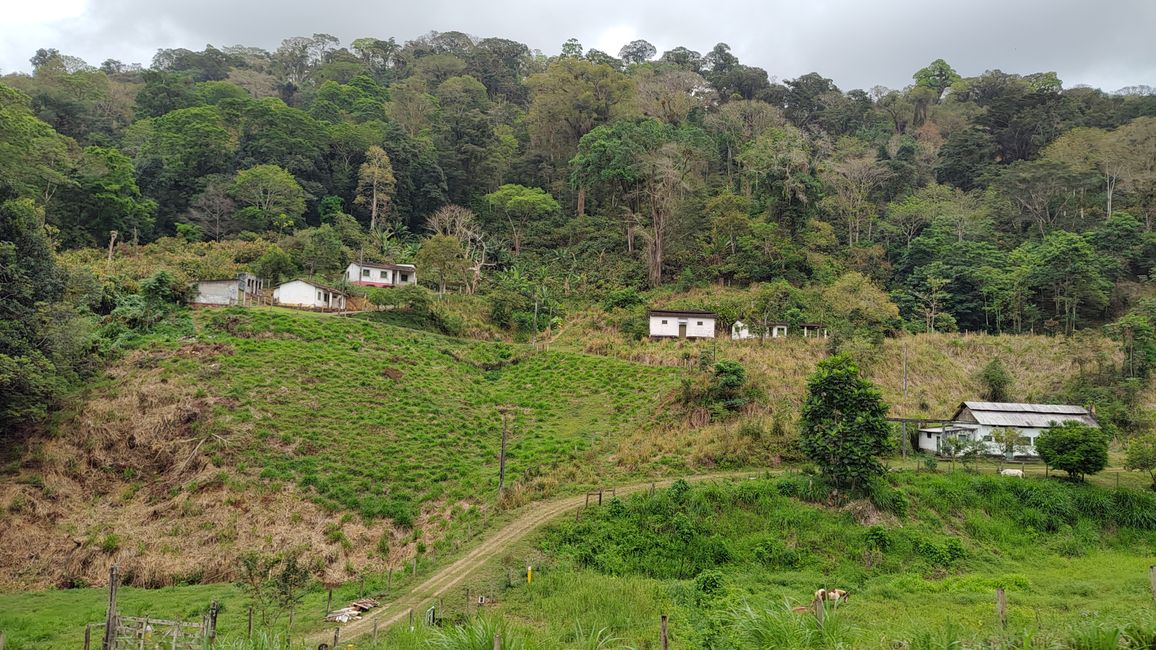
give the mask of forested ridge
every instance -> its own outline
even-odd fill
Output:
[[[629,43],[615,56],[568,41],[552,56],[510,40],[434,32],[409,42],[362,37],[347,45],[326,34],[286,39],[274,52],[248,47],[160,50],[147,68],[109,60],[97,67],[53,49],[32,56],[33,73],[0,77],[0,378],[6,422],[43,416],[48,398],[106,347],[110,317],[120,313],[120,328],[151,322],[194,276],[246,268],[276,280],[307,273],[337,279],[350,259],[414,262],[431,288],[486,295],[495,324],[511,329],[546,328],[571,296],[629,306],[634,291],[672,287],[761,285],[732,317],[784,319],[810,315],[830,287],[873,304],[844,309],[845,320],[878,334],[903,330],[1071,333],[1102,324],[1126,349],[1125,379],[1144,378],[1156,358],[1151,274],[1156,260],[1156,93],[1144,86],[1110,93],[1086,87],[1065,88],[1054,73],[1011,74],[995,70],[964,78],[942,59],[914,71],[909,87],[842,90],[818,72],[778,82],[763,69],[740,62],[722,42],[705,55],[680,47],[660,54],[645,40]],[[212,262],[141,282],[103,264],[104,251],[139,251],[155,241],[154,252],[176,256],[183,249]]]

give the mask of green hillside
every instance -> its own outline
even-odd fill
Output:
[[[1,583],[11,586],[92,584],[102,581],[107,564],[117,560],[130,584],[149,586],[230,579],[239,553],[255,549],[276,550],[304,545],[325,565],[329,581],[344,582],[367,570],[382,571],[444,540],[452,523],[479,533],[497,502],[502,407],[510,407],[504,508],[553,492],[561,480],[568,485],[596,482],[619,438],[648,421],[663,396],[675,386],[677,370],[588,355],[535,349],[529,346],[469,341],[357,319],[277,309],[195,311],[196,337],[148,345],[119,362],[58,421],[56,436],[35,443],[23,465],[0,484],[0,501],[9,507],[2,530],[18,543],[0,553]],[[36,548],[31,559],[17,548]]]
[[[600,636],[606,648],[657,648],[660,613],[670,616],[671,648],[763,649],[768,648],[1149,648],[1156,637],[1156,615],[1148,585],[1148,566],[1156,546],[1156,498],[1149,493],[1034,479],[1014,479],[965,473],[939,474],[896,472],[869,500],[841,501],[809,475],[676,486],[586,510],[578,522],[567,518],[541,535],[535,546],[510,555],[537,558],[534,582],[507,588],[501,575],[471,586],[479,592],[496,593],[500,605],[475,617],[457,607],[445,615],[472,630],[499,627],[504,639],[528,648],[592,647],[590,636]],[[806,606],[819,587],[848,589],[850,600],[828,610],[826,624],[818,627],[813,614],[792,613],[791,607]],[[461,630],[398,633],[382,647],[421,649]],[[996,587],[1007,590],[1007,629],[1000,627],[994,606]]]

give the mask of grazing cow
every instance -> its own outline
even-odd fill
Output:
[[[1024,474],[1023,470],[1019,469],[999,469],[999,475],[1013,477],[1024,478]]]
[[[801,607],[794,607],[791,609],[792,613],[799,614],[803,614],[810,613],[814,611],[812,606],[803,606]]]
[[[845,602],[849,599],[849,592],[838,588],[829,590],[824,588],[821,588],[814,593],[814,602],[820,601]]]

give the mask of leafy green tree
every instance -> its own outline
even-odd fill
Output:
[[[332,225],[327,223],[315,228],[298,231],[293,237],[302,244],[298,256],[301,266],[305,268],[308,274],[332,272],[345,267],[347,263],[347,253],[340,234]]]
[[[978,375],[983,387],[982,397],[986,400],[993,402],[1012,402],[1011,392],[1013,381],[1001,360],[997,356],[987,363]]]
[[[277,245],[270,245],[253,266],[253,270],[259,277],[268,279],[274,283],[278,283],[290,277],[296,273],[298,268],[292,257]]]
[[[69,140],[56,133],[51,126],[36,117],[31,110],[31,100],[27,95],[0,83],[0,199],[51,195],[54,188],[70,183],[65,173],[70,160],[68,149]]]
[[[1063,470],[1074,480],[1082,480],[1087,474],[1094,474],[1104,469],[1108,461],[1108,436],[1102,429],[1073,421],[1068,421],[1045,430],[1036,438],[1036,448],[1042,460],[1052,467]]]
[[[1129,470],[1147,472],[1152,482],[1151,489],[1156,491],[1156,435],[1150,434],[1134,438],[1129,444],[1126,450],[1125,463],[1125,468]]]
[[[878,389],[861,375],[859,369],[847,355],[839,354],[819,362],[807,385],[807,393],[801,412],[800,445],[806,455],[819,465],[825,477],[838,487],[857,490],[865,487],[873,477],[882,475],[886,470],[878,458],[892,449],[891,430],[886,418],[888,409]]]
[[[628,65],[635,64],[641,64],[653,58],[657,53],[657,49],[650,43],[642,39],[637,39],[622,47],[618,55],[621,60]]]
[[[734,413],[741,411],[752,399],[748,389],[745,369],[739,362],[725,358],[715,364],[708,395],[712,405],[723,412]]]
[[[439,291],[439,295],[444,295],[446,287],[452,282],[462,282],[467,269],[467,262],[461,244],[458,239],[447,235],[435,235],[422,242],[421,246],[415,258],[415,264],[422,276],[435,278]]]
[[[65,286],[65,275],[56,265],[54,254],[43,224],[43,214],[30,199],[16,199],[0,203],[0,337],[0,432],[17,432],[27,428],[44,418],[73,373],[69,360],[56,346],[50,334],[50,319],[44,308],[62,297]]]
[[[234,178],[231,189],[231,195],[243,205],[254,209],[249,214],[255,228],[267,228],[274,223],[274,219],[282,214],[292,223],[297,223],[305,210],[305,193],[291,173],[275,165],[258,165],[251,168],[239,171]]]
[[[500,187],[495,191],[485,196],[486,203],[495,211],[505,217],[505,221],[508,225],[515,255],[520,255],[523,241],[529,229],[541,220],[557,214],[561,210],[558,202],[547,192],[540,188],[533,188],[515,184],[508,184]]]
[[[1010,427],[998,427],[992,430],[992,438],[1007,460],[1011,461],[1016,453],[1024,453],[1027,449],[1024,436],[1017,429]]]
[[[51,221],[60,228],[64,243],[72,245],[97,244],[106,240],[111,230],[147,237],[152,230],[156,208],[156,202],[143,196],[136,182],[132,161],[117,149],[98,147],[87,147],[78,161],[73,177],[75,182],[62,193],[59,206],[53,209]]]
[[[1092,310],[1103,307],[1107,302],[1112,284],[1104,275],[1100,258],[1085,237],[1062,230],[1049,233],[1034,251],[1036,265],[1030,277],[1033,286],[1045,296],[1050,297],[1054,305],[1056,315],[1063,319],[1065,333],[1071,334],[1075,329],[1082,308]]]
[[[961,79],[960,75],[948,64],[942,59],[937,59],[926,67],[919,70],[912,77],[915,81],[917,86],[928,88],[935,93],[935,101],[939,102],[946,90]]]

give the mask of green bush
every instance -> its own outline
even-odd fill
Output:
[[[1084,476],[1097,473],[1107,467],[1108,457],[1108,437],[1101,429],[1088,426],[1078,422],[1070,421],[1045,430],[1037,439],[1036,446],[1041,458],[1051,466],[1064,471],[1074,480],[1083,480]]]

